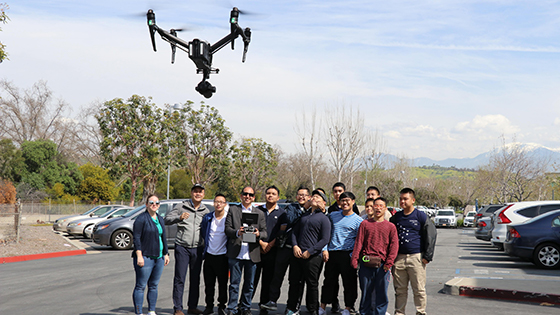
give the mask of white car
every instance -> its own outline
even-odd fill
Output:
[[[476,213],[476,211],[469,211],[464,218],[463,222],[463,226],[467,227],[472,226],[473,226],[473,221],[475,217]]]
[[[67,233],[74,236],[82,236],[85,238],[89,238],[85,232],[85,228],[89,227],[93,228],[95,224],[109,219],[119,217],[123,215],[134,208],[131,207],[119,206],[113,209],[106,212],[98,217],[90,217],[82,219],[71,221],[67,226]]]
[[[434,219],[434,224],[438,227],[452,227],[456,228],[457,227],[457,223],[455,214],[454,210],[448,209],[444,209],[442,210],[437,210],[436,215]]]
[[[509,203],[494,213],[493,220],[492,219],[493,224],[492,237],[491,241],[492,245],[502,250],[503,250],[503,245],[506,240],[507,233],[509,224],[521,223],[527,220],[547,212],[560,209],[560,201],[527,201],[525,202]]]

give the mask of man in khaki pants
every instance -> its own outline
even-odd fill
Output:
[[[437,234],[435,227],[426,214],[414,208],[415,196],[415,191],[409,188],[405,188],[400,191],[400,196],[399,200],[402,211],[396,213],[390,220],[396,226],[399,239],[399,253],[396,259],[392,270],[395,293],[395,315],[405,314],[405,309],[407,301],[408,287],[409,281],[413,291],[416,310],[417,315],[426,315],[427,297],[425,288],[426,282],[426,265],[431,261],[433,257]]]

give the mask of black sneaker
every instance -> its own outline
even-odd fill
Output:
[[[218,308],[218,315],[227,315],[227,313],[226,308]]]
[[[277,303],[273,301],[270,301],[264,304],[261,304],[260,307],[261,309],[270,310],[274,311],[277,310]]]
[[[331,313],[340,313],[341,311],[340,306],[337,301],[337,303],[333,303],[331,309]]]
[[[203,312],[203,315],[209,315],[214,314],[214,312],[213,307],[206,307]]]

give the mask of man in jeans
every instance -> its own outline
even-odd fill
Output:
[[[204,240],[204,262],[203,271],[205,286],[205,297],[206,307],[203,313],[205,315],[213,314],[214,305],[215,285],[217,279],[218,285],[218,315],[225,315],[227,299],[228,273],[227,243],[228,238],[225,233],[225,223],[228,210],[228,206],[225,196],[221,194],[217,194],[214,199],[214,205],[215,211],[208,214],[204,217],[201,227],[201,236]]]
[[[256,268],[256,264],[261,261],[259,241],[267,238],[266,222],[263,212],[252,206],[255,196],[254,189],[250,187],[246,187],[242,190],[241,197],[241,206],[231,206],[226,218],[225,231],[228,238],[228,246],[227,253],[230,272],[229,301],[227,307],[228,314],[251,315],[251,306],[254,287],[253,284]],[[252,213],[257,214],[257,222],[250,224],[255,230],[256,242],[247,242],[243,240],[243,235],[250,232],[246,232],[248,226],[242,222],[243,213]],[[242,276],[243,274],[243,285],[240,298],[239,296],[239,288]]]
[[[191,199],[175,206],[173,210],[168,213],[164,219],[165,225],[171,225],[177,223],[177,234],[176,234],[174,255],[175,259],[175,268],[173,286],[174,315],[184,315],[183,310],[183,295],[186,276],[188,267],[190,269],[189,276],[189,287],[188,314],[193,314],[198,315],[203,313],[197,308],[199,297],[200,281],[200,277],[202,261],[202,255],[204,247],[203,241],[200,237],[200,228],[203,217],[210,212],[202,202],[204,195],[204,187],[200,184],[195,184],[191,190]]]
[[[311,203],[311,209],[303,215],[295,227],[292,235],[293,253],[295,257],[295,261],[291,268],[293,268],[295,278],[303,277],[307,288],[306,295],[306,306],[311,315],[317,315],[319,308],[319,279],[323,264],[323,260],[321,256],[322,249],[328,244],[331,233],[331,223],[327,216],[323,212],[325,208],[327,199],[324,193],[315,190],[312,194]],[[299,290],[292,290],[290,287],[290,295],[295,295],[299,294]],[[297,296],[290,296],[289,299],[293,301],[297,300]],[[294,305],[288,305],[288,309],[293,312]]]
[[[431,261],[433,257],[437,234],[435,227],[425,213],[414,208],[415,196],[415,191],[409,188],[405,188],[400,191],[399,203],[403,210],[396,213],[390,220],[396,226],[399,240],[399,251],[392,270],[394,279],[395,301],[395,315],[405,314],[405,309],[407,301],[408,287],[409,281],[413,291],[416,310],[417,315],[426,315],[427,297],[425,288],[426,282],[426,265]]]

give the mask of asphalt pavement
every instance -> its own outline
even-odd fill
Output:
[[[551,296],[559,293],[560,270],[540,270],[532,264],[510,257],[494,248],[487,242],[475,240],[472,229],[439,229],[435,258],[427,267],[428,314],[494,314],[499,315],[560,314],[560,307],[549,302],[537,301],[533,296]],[[96,315],[125,314],[133,313],[131,293],[134,283],[134,275],[130,251],[119,251],[79,239],[73,239],[74,243],[87,250],[88,254],[84,255],[19,262],[0,265],[0,314],[34,314],[43,313]],[[165,268],[160,282],[157,309],[158,314],[172,314],[172,283],[174,262],[172,250],[171,264]],[[287,279],[285,279],[277,311],[270,314],[283,314],[287,297]],[[515,292],[516,298],[507,300],[502,296],[488,294],[494,292]],[[388,312],[393,313],[394,292],[391,284],[389,288],[390,305]],[[414,314],[414,307],[410,290],[406,313]],[[203,286],[201,282],[199,308],[204,308]],[[253,313],[258,314],[258,298],[254,298]],[[478,295],[467,292],[468,287],[475,292],[486,292]],[[339,300],[343,302],[343,293],[340,289]],[[354,307],[359,306],[359,298]]]

